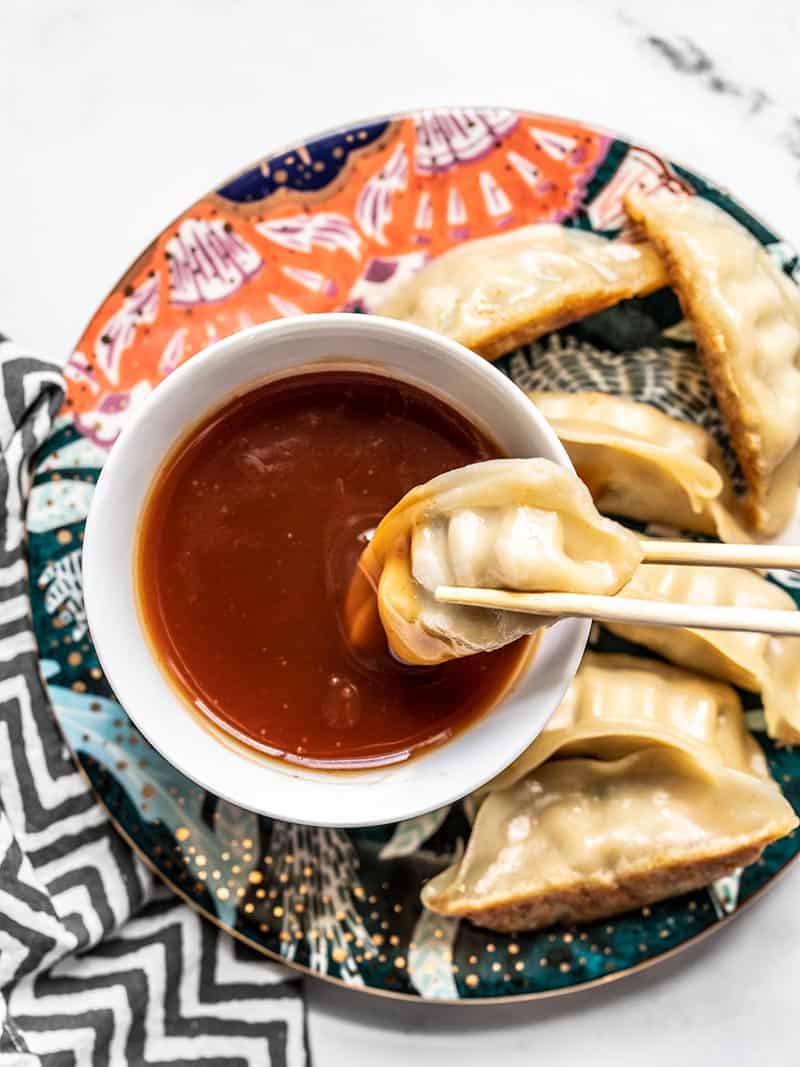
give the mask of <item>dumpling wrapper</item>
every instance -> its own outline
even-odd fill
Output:
[[[375,591],[380,619],[394,656],[411,664],[434,664],[456,657],[495,649],[555,621],[524,614],[436,603],[433,593],[438,585],[470,585],[530,592],[545,591],[614,594],[627,582],[642,558],[639,537],[598,513],[585,486],[574,475],[545,458],[492,460],[451,471],[411,490],[381,521],[360,559],[345,606],[345,625],[353,646],[360,648],[374,631]]]
[[[510,788],[491,793],[481,805],[463,858],[424,885],[421,895],[424,906],[439,914],[466,917],[479,926],[509,932],[602,918],[695,889],[757,860],[766,845],[794,830],[799,821],[773,781],[698,760],[675,748],[645,749],[613,762],[577,758],[551,760]]]
[[[761,691],[768,736],[787,745],[800,745],[800,638],[771,638],[766,657],[766,672]]]
[[[750,691],[761,693],[769,737],[788,743],[800,743],[800,638],[776,637],[761,633],[605,623],[610,631],[660,654],[672,662],[732,683]],[[774,583],[749,570],[733,568],[648,564],[638,569],[622,593],[626,597],[678,603],[786,610],[795,610],[796,606],[791,596]]]
[[[437,258],[395,291],[377,311],[381,315],[413,322],[447,336],[491,359],[560,327],[632,297],[646,294],[668,284],[664,264],[651,246],[607,239],[582,230],[551,224],[533,224],[498,235],[465,242]]]
[[[579,476],[587,485],[599,510],[644,522],[662,523],[684,530],[718,536],[721,540],[740,544],[751,539],[736,517],[737,502],[717,444],[703,428],[665,414],[649,404],[603,393],[529,392],[529,396],[555,430],[571,458]]]
[[[483,793],[508,788],[553,757],[583,756],[606,759],[620,759],[635,750],[660,745],[681,749],[707,761],[767,778],[768,768],[761,749],[746,728],[739,696],[729,685],[653,660],[620,654],[600,654],[588,652],[561,703],[536,740],[508,768],[479,791]]]
[[[700,197],[630,193],[624,202],[632,221],[641,224],[666,263],[670,279],[693,330],[704,365],[723,414],[748,487],[748,514],[753,527],[761,532],[774,533],[786,525],[795,508],[800,477],[800,290],[777,266],[756,239],[726,212]]]

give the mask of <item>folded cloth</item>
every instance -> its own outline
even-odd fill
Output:
[[[289,972],[236,941],[199,916],[161,885],[118,835],[71,758],[49,706],[39,674],[37,650],[30,619],[24,546],[24,509],[32,454],[45,439],[63,396],[61,376],[53,366],[30,357],[0,335],[0,763],[0,1066],[87,1064],[98,1067],[183,1064],[299,1067],[307,1062],[302,991]]]

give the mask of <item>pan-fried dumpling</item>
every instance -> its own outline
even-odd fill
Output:
[[[700,887],[757,859],[766,845],[792,831],[799,821],[773,781],[699,760],[676,748],[645,749],[613,762],[576,758],[551,760],[511,787],[489,794],[479,809],[464,857],[422,887],[423,905],[440,914],[466,917],[478,925],[501,931],[530,930],[562,921],[567,923],[601,918]]]
[[[539,736],[520,757],[480,792],[493,792],[513,785],[552,757],[583,756],[616,760],[638,749],[658,744],[682,749],[708,761],[765,777],[769,773],[761,749],[746,729],[739,697],[730,686],[658,661],[620,654],[587,653],[563,700]]]
[[[756,633],[608,623],[607,628],[622,637],[653,650],[676,664],[690,667],[762,695],[768,730],[771,737],[791,743],[800,742],[800,658],[800,639]],[[689,604],[794,610],[795,605],[791,595],[753,571],[735,568],[647,564],[637,570],[623,592],[626,597]]]
[[[754,237],[724,211],[698,196],[657,195],[648,197],[632,192],[625,201],[630,218],[641,225],[664,258],[673,285],[692,328],[711,383],[715,391],[749,489],[749,515],[756,529],[772,533],[786,524],[795,507],[800,470],[800,289],[777,267]]]
[[[719,446],[702,427],[672,417],[645,403],[601,393],[533,392],[528,394],[554,428],[568,452],[579,476],[587,485],[600,511],[641,521],[663,523],[684,530],[719,536],[721,540],[739,543],[750,539],[735,517],[736,503],[733,489],[725,471]]]
[[[762,698],[768,736],[788,745],[800,745],[800,638],[770,638],[766,659],[766,671],[762,687]]]
[[[529,615],[437,603],[432,594],[439,585],[479,586],[529,592],[545,591],[614,594],[626,583],[643,557],[637,536],[598,513],[585,486],[574,475],[544,458],[487,461],[451,471],[411,490],[380,522],[368,547],[363,551],[345,606],[346,629],[355,648],[362,647],[374,632],[375,592],[381,622],[394,655],[411,664],[433,664],[452,658],[495,649],[552,622]]]
[[[553,224],[534,224],[495,236],[469,241],[441,255],[393,293],[379,311],[381,315],[410,321],[442,333],[491,359],[546,333],[633,296],[646,294],[667,284],[665,269],[651,246],[606,239],[590,233]]]

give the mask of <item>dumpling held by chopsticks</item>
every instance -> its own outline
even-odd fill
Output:
[[[498,648],[553,621],[517,613],[438,603],[433,594],[439,585],[473,586],[530,592],[570,592],[614,594],[627,582],[643,557],[639,540],[633,533],[598,513],[586,488],[577,477],[545,458],[489,461],[450,471],[412,490],[384,517],[362,556],[346,602],[346,624],[351,641],[357,648],[374,633],[376,608],[393,654],[411,664],[434,664],[453,658]]]

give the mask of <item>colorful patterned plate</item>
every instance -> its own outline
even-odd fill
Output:
[[[283,316],[339,309],[373,312],[392,286],[453,244],[534,221],[553,220],[611,235],[625,225],[620,199],[631,186],[680,188],[714,200],[746,225],[792,274],[798,264],[790,249],[727,194],[646,149],[573,121],[503,110],[434,110],[345,128],[263,159],[190,207],[149,246],[98,309],[66,368],[69,394],[52,436],[39,456],[28,515],[32,600],[43,673],[64,733],[112,818],[136,850],[189,904],[255,947],[294,966],[369,992],[470,1002],[549,995],[613,977],[660,958],[714,928],[765,887],[800,851],[800,834],[772,845],[756,865],[716,886],[600,923],[508,938],[421,912],[418,895],[421,882],[441,868],[465,840],[469,829],[461,805],[395,826],[348,832],[276,823],[241,810],[193,785],[149,747],[112,696],[89,640],[82,602],[80,556],[84,521],[99,471],[126,418],[160,380],[210,342],[250,324]],[[644,397],[666,409],[703,416],[708,398],[671,292],[620,307],[505,358],[500,366],[517,380],[557,388],[602,387]],[[800,811],[800,752],[774,748],[760,732],[773,773]],[[748,712],[752,728],[761,731],[763,720],[758,710]],[[602,648],[613,641],[595,634]]]

